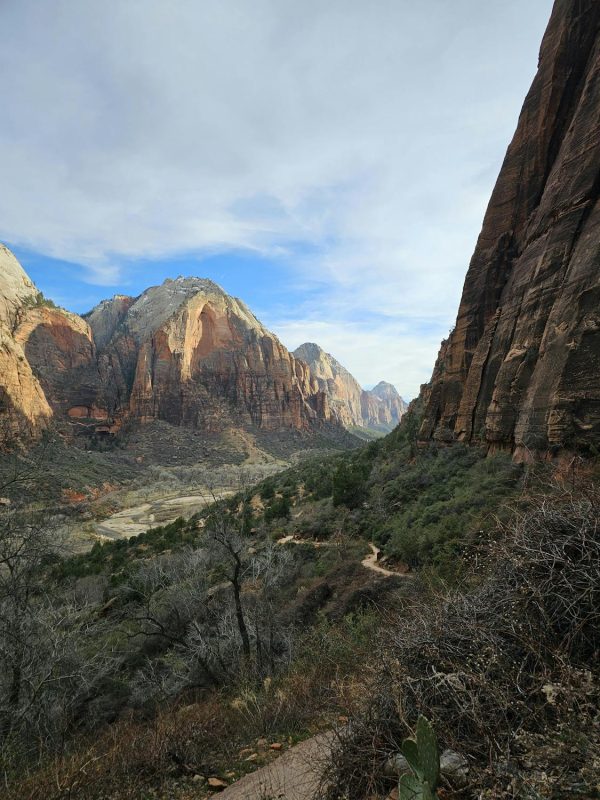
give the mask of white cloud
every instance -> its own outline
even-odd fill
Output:
[[[125,281],[128,259],[243,247],[291,261],[306,282],[323,284],[342,328],[363,309],[392,317],[391,323],[429,318],[442,330],[451,320],[488,197],[536,63],[537,49],[552,0],[457,0],[452,4],[441,0],[327,0],[172,0],[52,0],[7,0],[0,5],[0,89],[3,99],[3,124],[0,128],[0,239],[83,265],[88,281],[105,285]],[[309,247],[313,256],[300,259],[290,241]],[[326,307],[315,305],[310,314],[327,313]],[[410,338],[401,340],[403,352],[412,348]],[[381,333],[381,347],[392,343]]]

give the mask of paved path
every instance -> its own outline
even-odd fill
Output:
[[[326,761],[330,751],[330,744],[335,734],[327,731],[299,744],[289,750],[272,763],[241,779],[216,796],[221,800],[318,800],[317,794],[322,767]]]

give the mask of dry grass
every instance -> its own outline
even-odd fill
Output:
[[[369,678],[369,708],[359,715],[337,745],[328,778],[337,789],[328,796],[360,800],[383,786],[383,765],[390,752],[396,752],[421,712],[431,720],[444,747],[450,747],[468,756],[473,766],[474,785],[464,796],[478,797],[487,785],[501,797],[536,797],[526,788],[533,786],[539,797],[564,795],[542,793],[549,778],[532,779],[537,767],[526,755],[526,741],[554,741],[562,754],[562,777],[551,780],[558,787],[600,755],[597,711],[598,687],[593,675],[597,672],[600,637],[600,504],[595,493],[583,497],[535,498],[528,510],[515,513],[510,523],[502,526],[473,555],[473,569],[461,591],[418,591],[400,619],[390,619],[382,646],[382,662]],[[576,742],[566,734],[575,724],[579,735]]]

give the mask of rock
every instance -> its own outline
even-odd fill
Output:
[[[116,434],[125,418],[145,422],[160,420],[209,432],[246,425],[269,431],[312,431],[337,422],[328,405],[327,399],[304,361],[295,358],[240,300],[229,296],[212,281],[196,278],[169,280],[135,298],[118,295],[99,304],[84,318],[41,302],[37,291],[10,250],[0,248],[0,410],[37,431],[54,416],[71,422],[73,428],[101,436]]]
[[[363,390],[361,397],[361,410],[364,428],[384,431],[390,431],[398,424],[408,407],[406,403],[392,384],[382,381],[371,390]]]
[[[425,411],[419,439],[477,441],[480,437],[490,450],[512,450],[519,461],[540,454],[600,445],[600,285],[598,281],[598,250],[600,243],[600,201],[597,175],[600,161],[600,50],[598,43],[600,4],[595,0],[575,3],[556,3],[541,47],[538,71],[523,106],[516,131],[491,198],[466,279],[454,330],[442,345],[432,380],[422,392]]]
[[[6,507],[11,505],[11,500],[8,498],[0,498],[0,506],[2,506]]]
[[[281,751],[283,747],[284,746],[280,743],[276,742],[277,743],[273,743],[270,745],[270,749],[274,751]]]
[[[39,295],[39,291],[27,275],[12,252],[0,243],[0,324],[4,325],[8,330],[12,330],[24,308],[28,302],[34,302]]]
[[[257,753],[252,753],[247,757],[246,756],[245,761],[249,762],[253,762],[257,761],[258,757],[259,757]]]
[[[177,425],[185,424],[208,431],[221,430],[234,423],[247,423],[266,430],[307,429],[330,418],[325,403],[305,364],[295,359],[272,333],[265,328],[242,302],[229,296],[212,281],[195,278],[178,278],[149,289],[131,303],[118,300],[119,308],[115,311],[113,302],[105,302],[91,312],[88,319],[94,333],[99,332],[99,360],[114,376],[113,384],[129,397],[128,413],[143,422],[159,418]],[[129,391],[127,375],[133,375],[133,382]]]
[[[206,783],[206,778],[200,774],[196,774],[192,777],[192,781],[195,783]]]
[[[42,388],[29,363],[21,343],[15,340],[15,331],[24,315],[33,307],[39,295],[37,288],[28,277],[15,257],[6,247],[0,244],[0,420],[7,419],[8,425],[2,425],[2,435],[6,437],[28,435],[46,427],[52,413]]]
[[[267,739],[263,738],[259,738],[256,743],[258,748],[263,749],[264,749],[268,746],[268,742]]]
[[[208,787],[216,791],[221,791],[227,788],[228,784],[224,781],[218,778],[214,777],[210,777],[207,782],[208,783]]]
[[[391,777],[399,776],[411,771],[407,759],[400,753],[394,753],[386,761],[384,765],[384,775]]]
[[[446,749],[440,756],[440,770],[442,774],[458,783],[463,784],[469,772],[469,764],[466,757],[450,749]]]
[[[382,381],[372,390],[363,390],[357,381],[331,354],[327,353],[316,343],[304,343],[293,352],[294,357],[306,363],[321,392],[326,396],[330,412],[340,424],[349,429],[356,428],[378,429],[384,432],[390,431],[397,425],[407,407],[393,385]]]
[[[440,757],[440,770],[442,774],[449,778],[454,779],[464,780],[469,772],[469,765],[467,759],[462,755],[450,749],[445,749]],[[411,772],[409,764],[405,757],[400,753],[394,753],[386,761],[384,765],[384,775],[391,777],[396,777]]]

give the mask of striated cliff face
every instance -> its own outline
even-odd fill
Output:
[[[390,384],[382,381],[372,390],[363,390],[358,382],[331,354],[327,353],[316,343],[304,343],[294,351],[294,356],[308,364],[311,374],[317,382],[319,388],[326,397],[331,413],[340,424],[347,428],[363,428],[383,432],[389,432],[396,426],[407,407],[395,388]]]
[[[211,281],[194,278],[168,280],[161,286],[150,288],[138,298],[117,296],[98,305],[85,319],[45,302],[12,254],[4,247],[0,252],[0,415],[26,422],[31,431],[41,428],[53,416],[101,433],[114,433],[126,418],[144,422],[156,420],[213,431],[247,424],[265,430],[310,430],[336,422],[324,394],[304,361],[296,359],[256,318],[242,302],[231,297]]]
[[[362,388],[353,376],[332,356],[314,343],[305,343],[292,352],[295,358],[308,365],[310,373],[316,381],[319,388],[327,398],[332,415],[346,428],[362,426],[361,400]]]
[[[408,407],[406,403],[393,385],[382,380],[371,390],[363,391],[361,398],[361,409],[364,427],[386,430],[392,430],[399,422]]]
[[[10,429],[15,431],[24,427],[30,431],[44,426],[52,413],[41,386],[27,359],[21,342],[15,338],[15,331],[39,293],[14,256],[8,249],[0,244],[0,421],[8,420]]]
[[[116,296],[101,303],[83,318],[45,302],[12,253],[2,245],[0,259],[0,415],[16,423],[25,423],[31,432],[44,426],[51,417],[99,422],[105,432],[114,432],[125,418],[147,422],[155,419],[212,431],[231,426],[252,425],[265,430],[308,429],[339,420],[330,410],[328,397],[306,363],[290,354],[277,338],[264,327],[241,301],[231,297],[212,281],[194,278],[167,280],[162,286],[152,287],[137,298]],[[360,388],[357,384],[355,406],[360,413]]]
[[[600,444],[600,7],[598,0],[557,0],[542,44],[538,71],[522,109],[517,128],[492,195],[466,279],[454,331],[441,348],[432,381],[423,394],[425,412],[420,438],[483,440],[492,449],[512,449],[520,459],[537,452],[555,452]]]
[[[142,421],[161,419],[174,424],[183,424],[216,431],[227,425],[244,423],[268,430],[287,428],[303,429],[329,420],[330,416],[326,401],[305,364],[294,358],[272,333],[265,328],[242,302],[229,296],[212,281],[194,278],[179,278],[149,289],[136,299],[117,297],[98,306],[87,317],[97,343],[99,367],[118,396],[112,399],[115,407],[127,402],[129,415]]]

